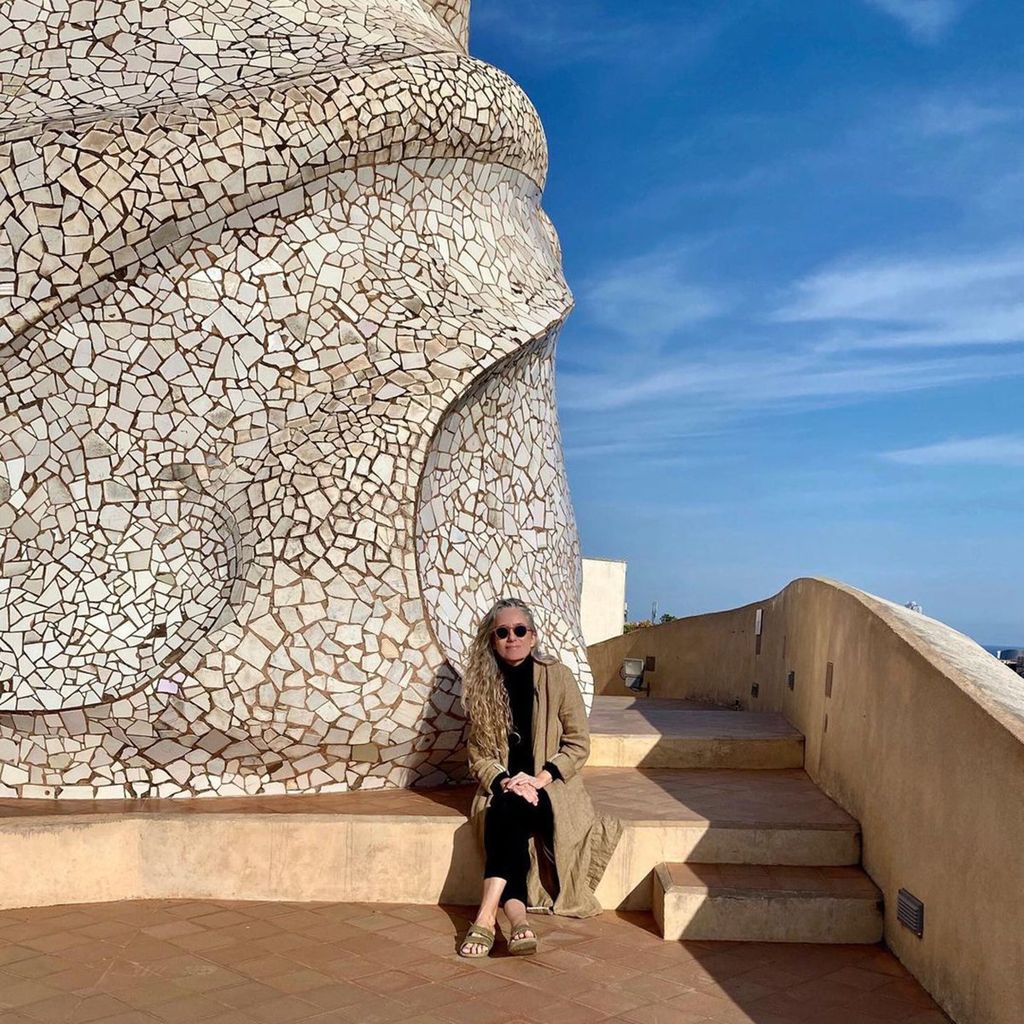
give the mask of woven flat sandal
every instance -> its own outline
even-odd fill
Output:
[[[458,950],[460,956],[467,958],[481,958],[489,955],[495,940],[495,931],[473,923],[469,928]],[[468,952],[468,947],[473,945],[480,945],[484,947],[483,952]]]
[[[533,929],[529,924],[524,922],[512,929],[508,941],[508,953],[518,956],[536,954],[538,946],[538,941],[536,935],[526,935],[527,931],[532,933]]]

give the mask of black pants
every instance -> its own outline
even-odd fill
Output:
[[[550,847],[553,837],[553,819],[549,795],[541,789],[538,806],[531,805],[521,796],[503,791],[494,797],[486,811],[484,830],[485,860],[484,878],[497,877],[507,880],[500,902],[502,907],[509,898],[527,902],[526,883],[530,862],[528,841],[533,834]]]

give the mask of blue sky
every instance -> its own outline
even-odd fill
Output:
[[[1010,0],[670,0],[474,0],[470,49],[514,76],[535,102],[547,129],[552,161],[545,205],[560,234],[576,307],[558,346],[558,397],[568,470],[585,555],[627,559],[630,617],[648,616],[652,600],[677,615],[730,607],[767,596],[801,575],[829,575],[902,603],[909,600],[985,644],[1024,643],[1024,5]]]

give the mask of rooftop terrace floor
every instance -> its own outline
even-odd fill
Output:
[[[146,901],[0,911],[0,1021],[9,1024],[372,1024],[571,1024],[603,1020],[633,1024],[944,1024],[947,1020],[913,978],[883,947],[662,941],[647,914],[609,913],[587,921],[534,916],[543,949],[533,958],[509,958],[500,939],[490,959],[461,960],[454,950],[472,912],[464,908],[406,905],[252,903],[215,901]]]

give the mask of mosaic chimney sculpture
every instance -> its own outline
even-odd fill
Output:
[[[500,595],[522,596],[538,608],[543,643],[591,686],[578,622],[579,554],[554,408],[552,347],[570,305],[556,237],[539,204],[547,154],[542,129],[528,100],[507,76],[466,55],[468,0],[3,0],[0,24],[0,795],[82,797],[236,795],[443,783],[465,773],[458,670],[476,618]]]

